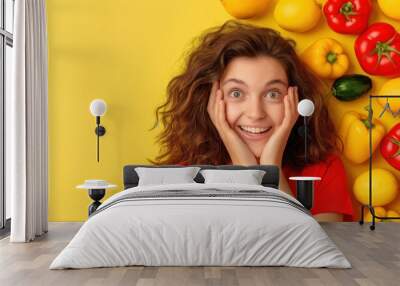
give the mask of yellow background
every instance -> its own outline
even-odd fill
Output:
[[[154,142],[160,129],[149,131],[153,124],[155,108],[164,101],[167,82],[181,69],[184,52],[189,51],[192,40],[207,28],[221,24],[231,18],[218,0],[171,0],[167,1],[109,0],[47,0],[49,73],[49,221],[84,221],[87,217],[87,207],[91,202],[85,190],[78,190],[74,187],[87,179],[104,179],[117,184],[119,188],[107,191],[106,198],[122,190],[122,167],[127,164],[147,163],[147,158],[154,158],[160,149]],[[333,37],[343,44],[351,60],[351,69],[346,73],[363,73],[354,55],[353,46],[355,36],[338,34],[330,30],[323,17],[316,28],[306,33],[293,33],[280,29],[271,15],[276,2],[273,0],[265,16],[247,22],[277,29],[285,36],[297,40],[299,53],[318,38]],[[108,111],[101,121],[107,132],[100,142],[100,164],[96,160],[95,118],[89,113],[89,103],[96,98],[102,98],[107,102]],[[365,96],[353,102],[340,102],[332,97],[326,102],[337,127],[344,112],[351,110],[363,111],[369,100]],[[344,159],[351,187],[356,176],[368,168],[367,163],[356,166]],[[392,24],[400,31],[400,23],[385,17],[374,2],[374,9],[370,23],[382,20]],[[374,166],[382,166],[391,171],[400,179],[399,171],[392,168],[375,152]],[[386,78],[373,76],[373,92],[377,92]],[[396,121],[387,114],[382,121],[388,127]]]

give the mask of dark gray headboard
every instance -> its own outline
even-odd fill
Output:
[[[263,186],[277,188],[279,187],[279,167],[272,165],[256,165],[252,166],[230,165],[190,165],[193,166],[199,167],[202,169],[232,169],[236,170],[245,169],[257,169],[267,171],[263,178],[262,183]],[[175,168],[186,167],[179,165],[126,165],[123,170],[124,188],[125,189],[134,187],[138,185],[139,178],[135,170],[133,170],[137,167],[155,167],[153,168],[162,167],[168,167]],[[204,183],[204,179],[199,171],[194,180],[199,183]]]

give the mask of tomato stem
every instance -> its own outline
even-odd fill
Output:
[[[400,146],[400,141],[392,137],[390,137],[389,140],[398,147]],[[396,153],[391,156],[391,158],[392,158],[396,157],[400,155],[400,149],[398,149]]]
[[[376,53],[378,56],[377,64],[379,64],[381,62],[382,56],[386,56],[390,62],[394,63],[393,62],[392,55],[391,57],[390,52],[394,52],[395,53],[400,54],[400,51],[392,47],[391,44],[392,40],[387,41],[389,42],[381,42],[377,41],[375,49],[371,52],[374,53]]]

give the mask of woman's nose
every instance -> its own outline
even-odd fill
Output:
[[[250,95],[246,108],[245,113],[249,118],[254,120],[264,118],[266,115],[266,111],[265,113],[264,107],[261,100],[257,97],[255,96],[251,97]]]

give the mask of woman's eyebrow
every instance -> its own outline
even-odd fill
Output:
[[[289,84],[283,80],[279,79],[274,79],[270,81],[265,84],[265,86],[271,85],[274,84],[281,84],[285,86],[286,86]]]
[[[223,82],[222,85],[223,86],[228,83],[230,82],[234,82],[240,84],[242,84],[246,86],[248,85],[243,81],[238,79],[232,78],[230,79],[228,79]]]
[[[269,81],[264,85],[266,86],[274,84],[281,84],[285,86],[289,85],[288,84],[286,81],[279,79],[274,79]],[[235,78],[231,78],[226,80],[222,83],[222,86],[230,82],[232,82],[245,85],[245,86],[249,86],[243,81]]]

